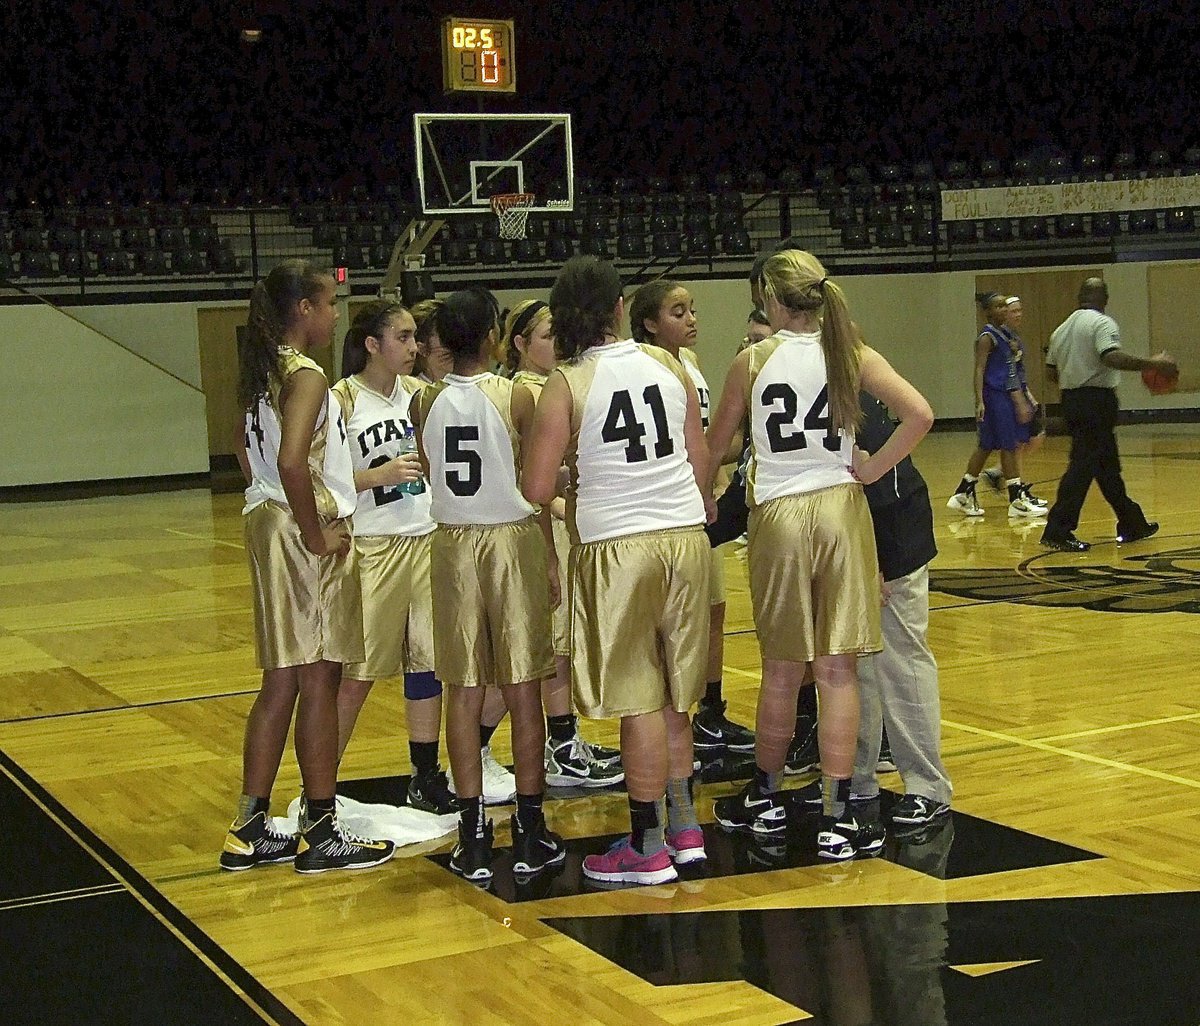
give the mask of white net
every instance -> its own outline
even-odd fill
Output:
[[[530,193],[499,194],[491,198],[492,211],[498,216],[500,237],[504,239],[522,239],[526,237],[526,226],[529,213],[535,201],[535,195]]]

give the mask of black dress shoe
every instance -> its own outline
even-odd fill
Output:
[[[1147,522],[1131,527],[1117,526],[1117,543],[1129,543],[1149,538],[1158,532],[1160,526],[1158,522]]]
[[[1044,532],[1041,538],[1041,545],[1063,552],[1086,552],[1091,548],[1090,544],[1076,538],[1074,534],[1069,532],[1065,536],[1056,537]]]

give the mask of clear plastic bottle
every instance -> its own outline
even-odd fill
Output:
[[[410,424],[406,426],[404,438],[401,443],[401,454],[415,454],[417,450],[414,427]],[[425,492],[426,486],[423,478],[418,478],[413,481],[398,485],[400,491],[406,494],[420,494]]]

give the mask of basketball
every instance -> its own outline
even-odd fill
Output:
[[[1156,368],[1147,368],[1141,371],[1142,380],[1149,392],[1155,395],[1166,395],[1176,391],[1178,387],[1178,375],[1169,375]]]

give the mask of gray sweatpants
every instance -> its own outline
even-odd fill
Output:
[[[886,726],[893,757],[904,783],[905,792],[949,804],[953,790],[940,754],[940,702],[937,664],[927,642],[929,607],[927,565],[908,575],[889,582],[890,598],[882,610],[883,652],[857,660],[861,708],[852,793],[867,796],[879,793],[876,771],[881,739],[881,717]]]

